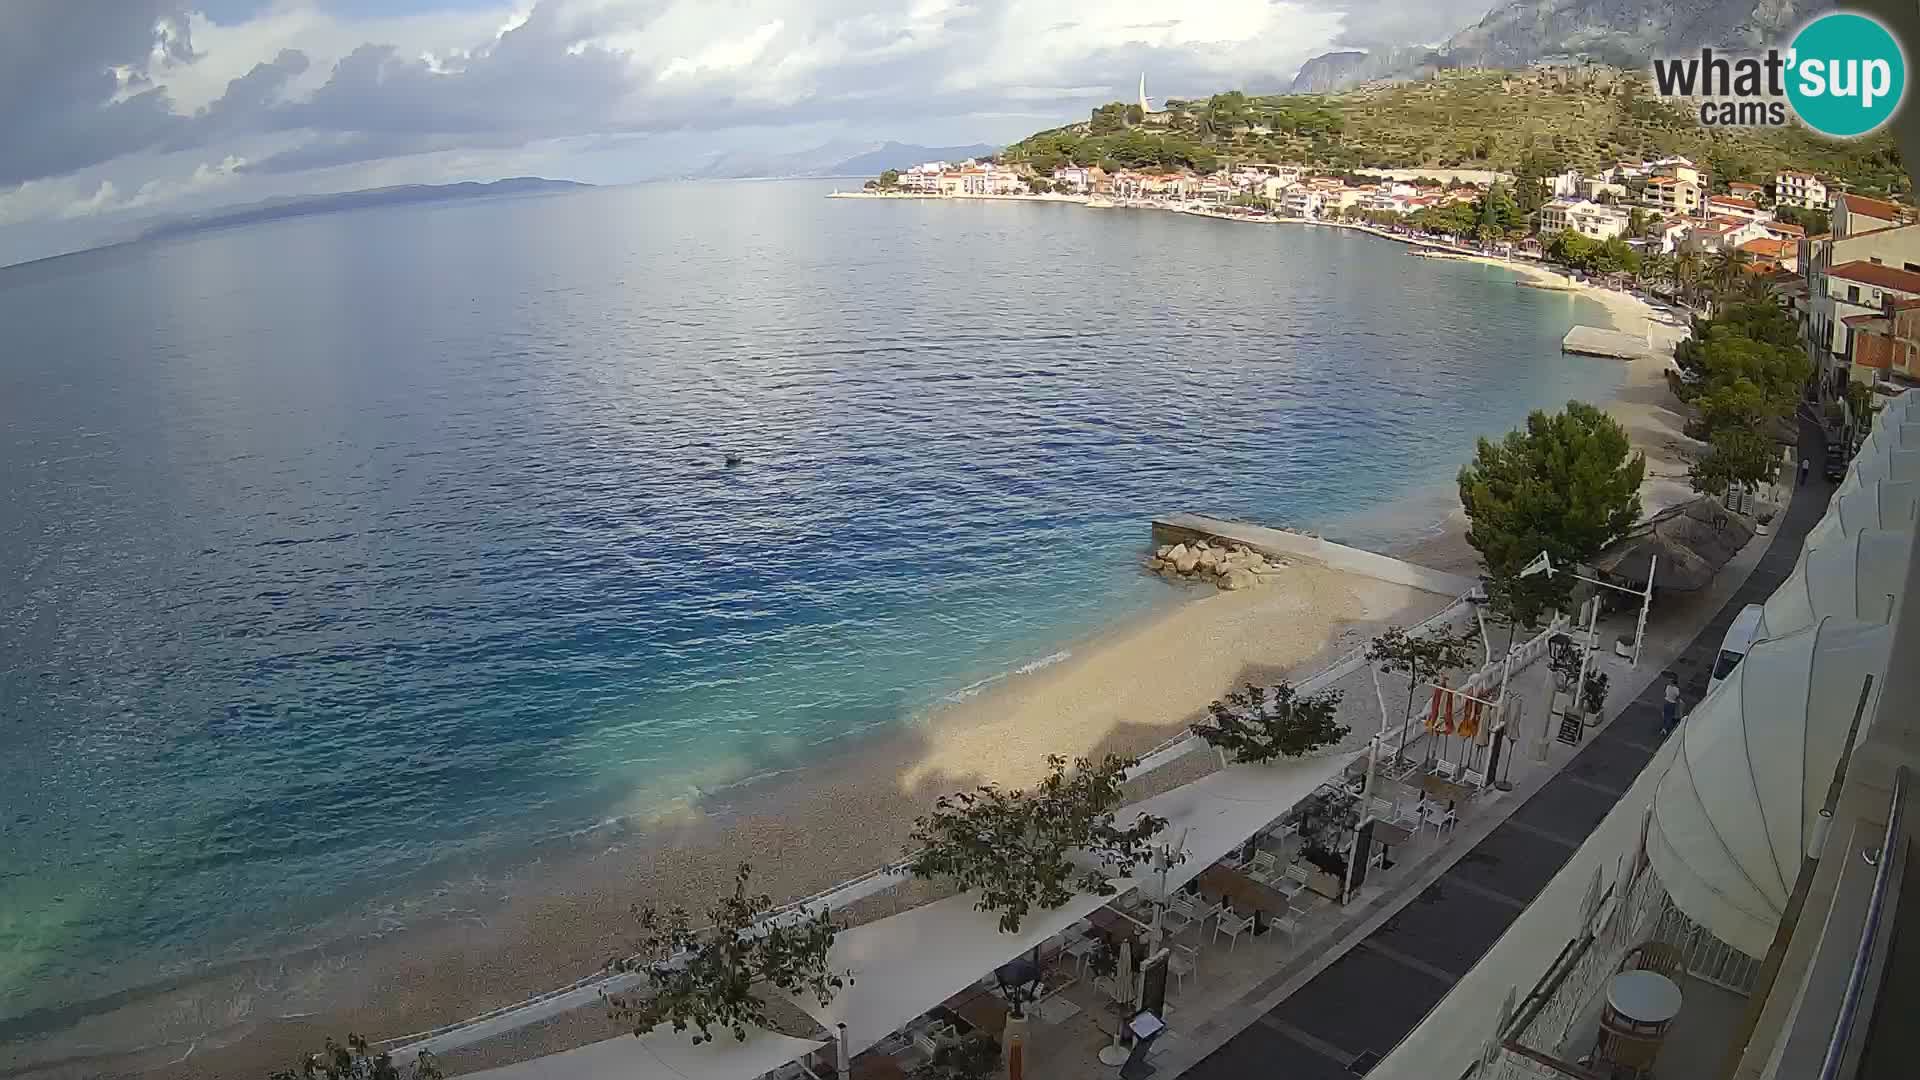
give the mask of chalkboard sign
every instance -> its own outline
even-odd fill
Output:
[[[1558,731],[1558,740],[1568,745],[1576,746],[1580,744],[1583,733],[1583,723],[1581,718],[1577,713],[1569,712],[1561,715],[1561,721]]]
[[[1158,1015],[1164,1015],[1170,950],[1163,948],[1152,955],[1142,966],[1143,987],[1140,1007],[1142,1011]]]

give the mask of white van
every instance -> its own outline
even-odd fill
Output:
[[[1708,690],[1709,695],[1722,682],[1726,680],[1751,647],[1758,632],[1763,608],[1758,604],[1749,604],[1737,614],[1724,638],[1709,679]]]

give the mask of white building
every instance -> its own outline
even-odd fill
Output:
[[[1770,220],[1772,216],[1770,212],[1763,210],[1752,200],[1732,195],[1715,195],[1707,199],[1705,211],[1709,217],[1733,217],[1751,221],[1761,221]]]
[[[1284,214],[1295,217],[1311,218],[1318,217],[1323,207],[1323,199],[1322,192],[1306,185],[1296,184],[1286,190],[1281,200],[1281,209]]]
[[[1825,209],[1829,203],[1829,189],[1821,178],[1812,173],[1795,171],[1783,171],[1776,174],[1774,180],[1774,197],[1777,204],[1812,209]]]
[[[1093,170],[1087,167],[1075,166],[1062,166],[1054,170],[1051,179],[1056,189],[1063,192],[1084,194],[1093,190],[1095,180]]]
[[[1607,240],[1625,235],[1630,217],[1625,210],[1586,201],[1560,199],[1541,206],[1538,230],[1543,234],[1571,230],[1583,236],[1598,240]]]
[[[1556,175],[1547,177],[1542,181],[1554,198],[1569,199],[1577,197],[1581,194],[1581,186],[1584,179],[1583,174],[1578,170],[1570,169]]]

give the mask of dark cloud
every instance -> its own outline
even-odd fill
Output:
[[[113,69],[130,69],[136,76],[129,87],[141,86],[157,51],[162,65],[189,63],[193,57],[184,5],[173,0],[116,0],[104,4],[67,0],[10,0],[0,7],[0,188],[37,178],[62,175],[164,142],[180,133],[187,120],[175,114],[164,91],[149,88],[115,102],[120,85]]]

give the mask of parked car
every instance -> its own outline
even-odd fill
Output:
[[[1762,609],[1760,604],[1748,604],[1737,614],[1724,637],[1708,682],[1708,695],[1728,678],[1751,647],[1758,632]]]

